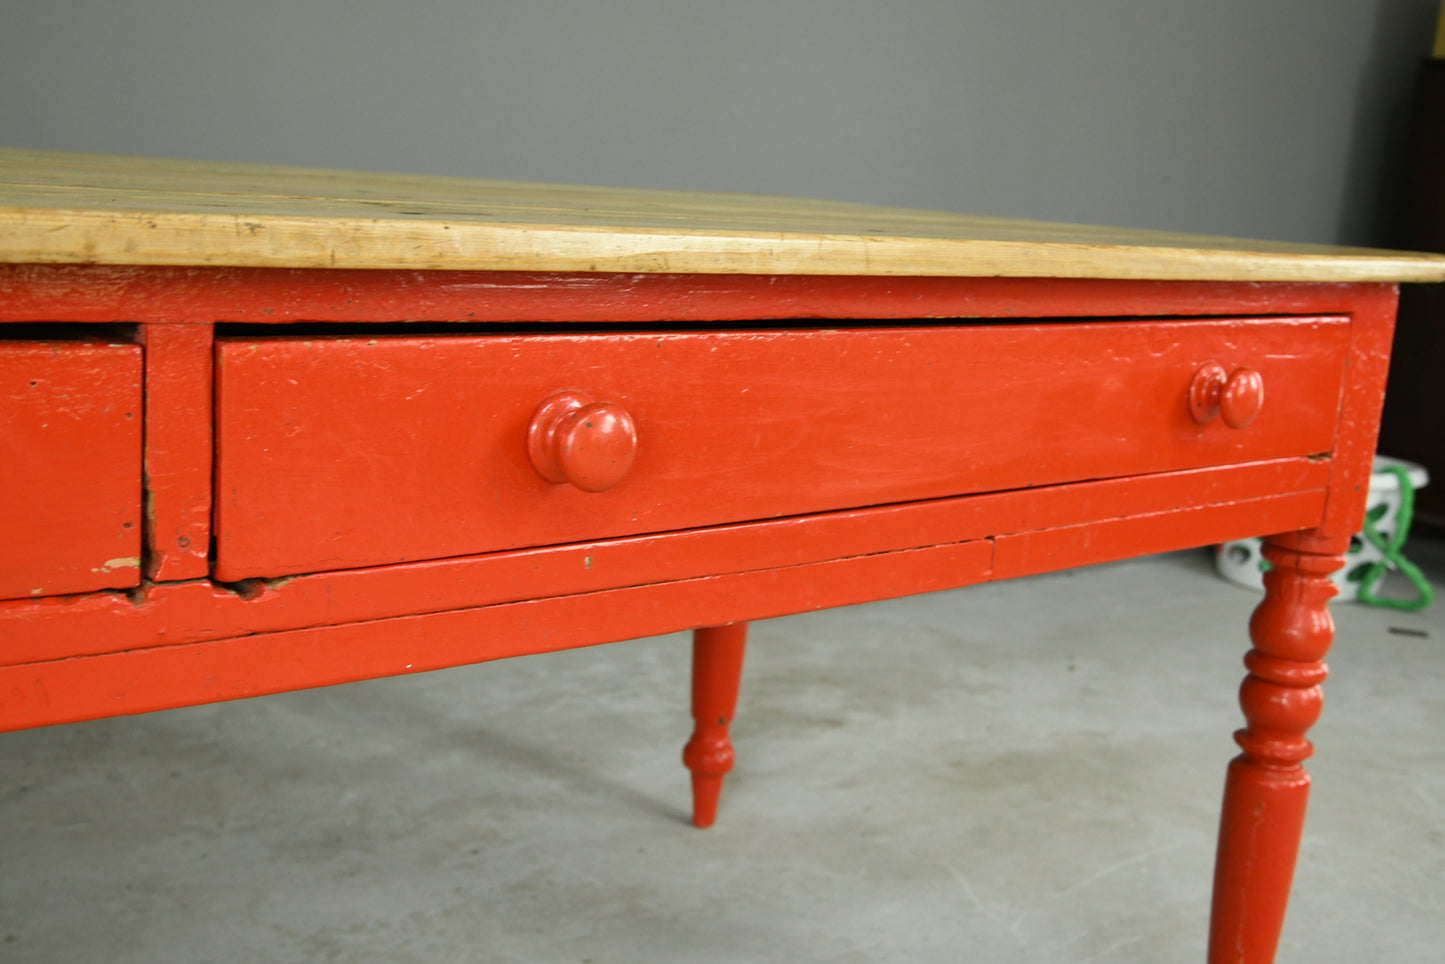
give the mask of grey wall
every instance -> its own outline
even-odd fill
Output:
[[[586,183],[760,191],[1005,215],[1300,240],[1388,243],[1412,73],[1430,46],[1436,0],[574,0],[250,0],[222,3],[211,0],[0,0],[0,144],[20,146]]]

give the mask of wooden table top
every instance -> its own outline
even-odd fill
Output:
[[[761,195],[603,188],[37,151],[0,148],[0,263],[498,270],[585,272],[1079,278],[1246,281],[1377,282],[1445,280],[1445,255],[1253,241],[1018,220]]]

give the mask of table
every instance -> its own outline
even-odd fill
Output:
[[[587,188],[0,150],[0,476],[11,505],[0,523],[0,729],[18,729],[328,684],[694,629],[693,733],[685,748],[699,827],[711,824],[734,753],[729,738],[749,620],[951,587],[1266,534],[1267,592],[1251,622],[1238,757],[1228,766],[1217,860],[1210,961],[1272,960],[1303,825],[1310,744],[1331,637],[1330,580],[1361,521],[1386,373],[1398,282],[1445,280],[1445,256],[1222,240],[767,197]]]

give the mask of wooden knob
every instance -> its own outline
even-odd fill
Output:
[[[1197,423],[1205,424],[1220,415],[1230,428],[1241,429],[1248,427],[1258,415],[1263,403],[1263,384],[1261,375],[1253,369],[1240,368],[1229,374],[1219,362],[1208,362],[1195,373],[1188,390],[1188,402],[1190,413]]]
[[[1262,377],[1253,369],[1239,368],[1230,375],[1219,401],[1220,414],[1226,424],[1235,429],[1247,428],[1255,419],[1262,407],[1264,396]]]
[[[1202,366],[1195,374],[1189,387],[1188,398],[1190,413],[1196,422],[1203,424],[1213,420],[1219,414],[1219,401],[1227,380],[1227,372],[1219,363],[1211,361]]]
[[[553,395],[543,401],[534,414],[528,430],[528,453],[533,466],[542,477],[553,483],[568,483],[584,491],[601,492],[613,487],[624,478],[632,466],[637,450],[636,426],[629,413],[617,403],[596,401],[584,392],[564,391]]]

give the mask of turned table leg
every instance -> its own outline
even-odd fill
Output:
[[[747,622],[701,628],[694,631],[691,707],[695,723],[694,731],[683,752],[683,760],[691,772],[694,804],[694,824],[702,829],[713,824],[724,776],[732,769],[735,755],[727,731],[736,706],[746,640]]]
[[[1333,626],[1326,602],[1337,593],[1329,574],[1341,567],[1347,543],[1322,547],[1339,551],[1327,553],[1298,551],[1287,537],[1267,541],[1264,553],[1272,568],[1264,575],[1266,594],[1249,621],[1253,650],[1244,658],[1248,674],[1240,689],[1240,703],[1248,725],[1234,735],[1243,752],[1228,767],[1217,853],[1209,954],[1210,964],[1264,964],[1273,960],[1283,921],[1302,830],[1310,779],[1302,764],[1314,749],[1305,735],[1322,710],[1320,684],[1328,674],[1323,659],[1333,639]]]

